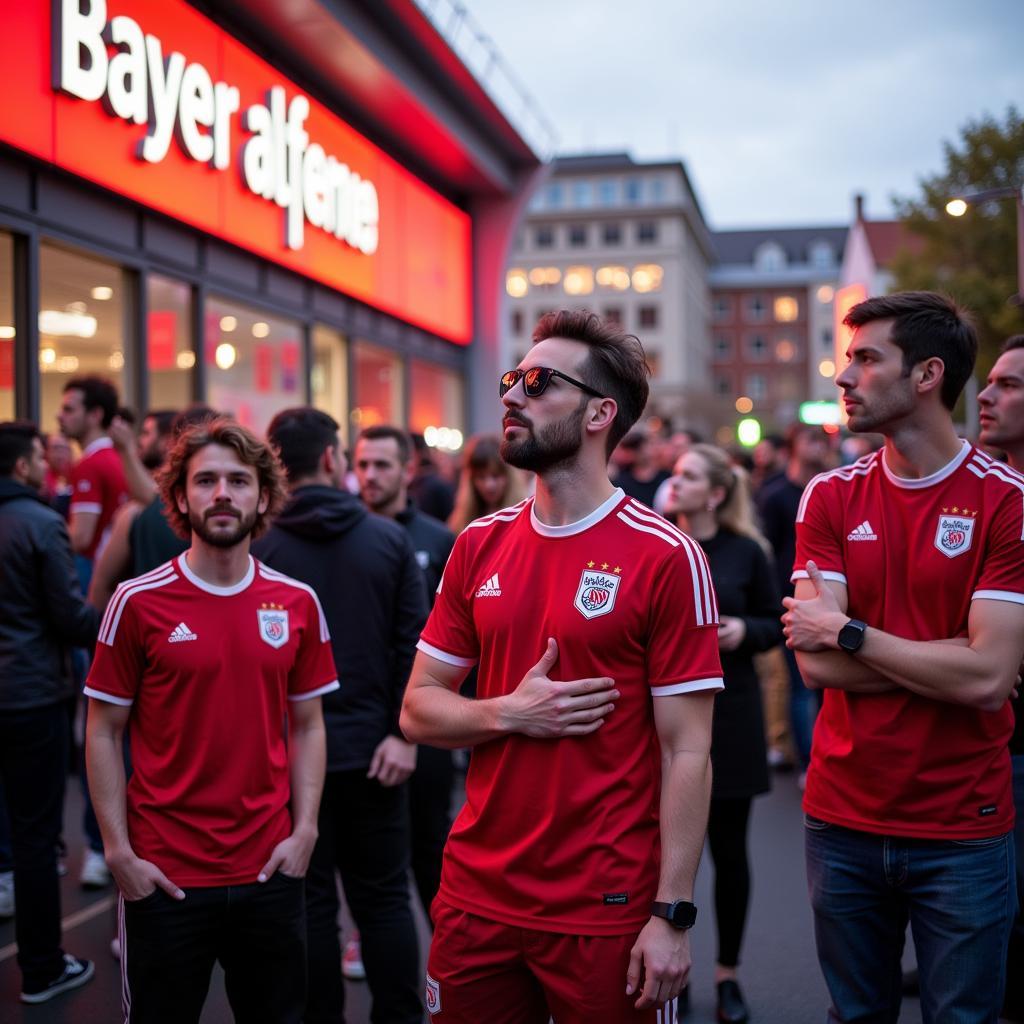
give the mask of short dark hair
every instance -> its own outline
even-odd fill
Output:
[[[940,394],[943,405],[952,411],[973,369],[978,350],[977,333],[969,314],[949,297],[938,293],[923,291],[908,291],[868,299],[852,307],[842,322],[848,327],[857,328],[874,321],[893,320],[890,340],[901,349],[904,376],[909,374],[915,364],[935,356],[944,362],[944,372]]]
[[[162,438],[166,437],[171,434],[175,422],[179,414],[177,410],[170,410],[161,409],[159,410],[148,410],[143,417],[143,422],[148,419],[154,419],[158,435]]]
[[[87,412],[97,408],[102,409],[103,415],[101,422],[103,428],[109,427],[114,417],[118,412],[119,401],[117,390],[108,380],[95,376],[84,376],[70,379],[63,389],[63,393],[73,389],[81,390],[83,397],[83,403]]]
[[[190,460],[197,452],[210,445],[219,445],[233,449],[240,461],[256,471],[259,489],[267,491],[268,507],[257,518],[251,535],[256,538],[267,528],[269,521],[282,508],[285,498],[282,467],[272,449],[251,431],[225,416],[191,425],[179,435],[170,450],[163,468],[157,475],[157,482],[168,522],[178,536],[187,540],[192,536],[188,514],[180,511],[177,504],[177,495],[185,493]]]
[[[617,412],[608,434],[607,451],[609,455],[641,416],[648,399],[650,370],[647,364],[641,342],[635,335],[628,334],[615,322],[603,319],[588,309],[552,311],[541,317],[533,332],[532,341],[537,343],[548,338],[563,338],[585,344],[589,349],[587,358],[579,371],[584,382],[598,392],[615,400]]]
[[[306,406],[289,408],[278,412],[273,418],[267,430],[268,440],[275,449],[286,471],[289,481],[293,483],[316,473],[325,448],[336,448],[339,444],[339,424],[327,413],[315,408]]]
[[[403,464],[408,463],[412,457],[414,451],[413,442],[408,433],[392,425],[381,424],[365,428],[360,432],[358,440],[383,440],[390,439],[396,442],[400,459]]]
[[[0,422],[0,477],[10,477],[13,473],[18,458],[29,458],[32,454],[34,439],[44,440],[42,434],[34,423],[27,421]]]
[[[1001,346],[1000,351],[1002,353],[1017,349],[1024,348],[1024,334],[1016,334],[1006,338]]]
[[[823,426],[815,424],[806,423],[802,421],[795,421],[786,430],[782,446],[787,452],[792,452],[799,438],[806,436],[814,436],[828,441],[828,435]]]

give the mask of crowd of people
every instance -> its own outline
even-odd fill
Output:
[[[148,411],[136,427],[109,382],[84,376],[67,382],[54,436],[22,421],[0,425],[0,917],[14,915],[24,1002],[39,1003],[90,981],[95,965],[62,949],[60,904],[65,784],[74,757],[85,787],[83,887],[116,886],[125,1020],[198,1021],[216,961],[238,1021],[341,1021],[346,977],[366,977],[377,1022],[547,1022],[673,1021],[687,1011],[694,877],[706,836],[712,862],[718,1020],[738,1024],[752,1016],[738,974],[752,889],[747,850],[752,798],[771,789],[771,767],[792,767],[804,795],[808,880],[818,951],[836,1022],[897,1020],[903,983],[899,965],[909,923],[925,1020],[979,1022],[1023,1015],[1024,968],[1017,900],[1024,756],[1013,704],[1024,640],[1024,335],[1009,339],[980,397],[979,448],[956,436],[951,413],[976,361],[977,341],[968,316],[941,295],[906,293],[864,301],[850,312],[849,365],[839,373],[850,437],[799,423],[747,454],[706,443],[695,432],[641,420],[649,391],[640,341],[586,311],[546,314],[522,363],[501,377],[502,434],[469,439],[452,482],[421,441],[393,424],[365,427],[346,451],[337,421],[310,406],[281,410],[261,437],[210,407]],[[413,890],[433,928],[424,984],[412,904]],[[356,931],[341,942],[339,881]],[[452,821],[458,769],[468,763],[464,802]]]

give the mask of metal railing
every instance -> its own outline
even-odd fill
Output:
[[[556,131],[535,100],[507,63],[494,42],[460,0],[413,0],[510,122],[541,159],[546,161],[554,155],[558,140]]]

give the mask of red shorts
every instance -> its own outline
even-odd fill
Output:
[[[639,994],[625,995],[630,952],[639,932],[616,936],[581,936],[535,930],[500,923],[459,910],[437,899],[431,908],[435,927],[427,968],[426,1003],[433,1024],[548,1024],[549,1017],[559,1024],[676,1024],[675,1000],[661,1008],[638,1011],[633,1006]]]

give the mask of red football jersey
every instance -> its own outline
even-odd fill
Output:
[[[826,577],[847,585],[849,615],[894,635],[919,641],[966,636],[971,601],[981,599],[1024,603],[1024,477],[965,442],[962,450],[946,467],[926,478],[911,480],[894,477],[878,451],[852,465],[815,477],[805,490],[798,514],[794,579],[806,578],[805,563],[812,558]],[[1009,702],[997,713],[922,697],[904,689],[872,696],[827,688],[815,732],[804,802],[806,812],[828,821],[869,832],[926,838],[979,838],[1008,832],[1014,821],[1008,741],[1014,722]]]
[[[436,659],[463,667],[479,663],[478,698],[490,698],[512,692],[555,637],[560,651],[551,678],[566,680],[608,675],[622,694],[603,726],[590,736],[545,740],[514,734],[475,746],[467,780],[467,798],[446,845],[440,895],[452,906],[503,922],[574,934],[623,934],[646,921],[657,885],[659,858],[658,805],[662,772],[651,699],[723,687],[717,640],[718,613],[708,567],[699,545],[649,509],[618,491],[583,521],[560,527],[545,526],[535,517],[532,499],[469,524],[457,540],[418,648]]]
[[[113,517],[117,509],[127,498],[127,488],[121,459],[109,437],[101,437],[86,447],[80,459],[72,468],[70,475],[72,491],[69,514],[79,512],[95,514],[99,516],[91,544],[81,555],[91,560],[96,558],[108,538]]]
[[[172,881],[183,887],[253,883],[275,845],[291,833],[289,769],[285,727],[286,702],[312,698],[338,688],[326,619],[312,589],[251,559],[247,576],[234,587],[215,587],[194,576],[184,554],[152,572],[119,585],[105,613],[85,691],[89,697],[131,707],[129,729],[133,769],[127,792],[129,835],[135,854],[158,865]]]

